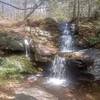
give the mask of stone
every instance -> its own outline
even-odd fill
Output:
[[[33,97],[28,95],[23,94],[20,94],[16,95],[16,96],[15,100],[38,100]]]
[[[31,34],[30,35],[33,41],[32,46],[34,48],[32,48],[35,55],[35,57],[36,61],[40,61],[45,62],[49,61],[54,54],[56,54],[56,53],[58,50],[58,44],[57,39],[59,35],[60,32],[59,31],[58,27],[57,22],[52,19],[46,18],[48,19],[41,20],[39,25],[36,26],[32,25],[32,22],[31,25],[27,24],[30,26],[26,26],[26,32],[28,32],[28,34],[31,30]],[[37,23],[33,21],[33,25],[35,23]]]
[[[77,60],[88,59],[89,57],[89,55],[85,54],[84,50],[82,51],[81,49],[80,51],[72,52],[68,52],[62,53],[64,52],[58,52],[58,55],[62,57],[65,57],[66,60]]]
[[[22,37],[16,33],[12,32],[13,31],[8,31],[0,30],[0,49],[5,50],[19,51],[24,51],[24,48],[23,37]]]
[[[38,85],[37,87],[35,86],[36,87],[27,88],[20,91],[16,91],[16,99],[14,100],[58,100],[58,98],[51,94],[46,91],[40,87]]]
[[[30,38],[32,40],[30,46],[30,48],[33,54],[32,55],[33,59],[35,59],[37,61],[43,61],[45,62],[49,60],[50,58],[51,60],[51,56],[55,54],[58,50],[58,44],[57,40],[60,33],[58,28],[58,24],[55,20],[50,18],[45,18],[47,19],[40,20],[33,22],[35,21],[31,21],[26,24],[26,26],[24,26],[23,27],[22,22],[11,24],[14,26],[10,27],[8,27],[4,28],[6,27],[1,28],[0,33],[0,49],[2,49],[4,51],[12,51],[10,52],[14,51],[14,52],[18,51],[25,52],[25,43],[24,39],[26,39],[26,37]]]
[[[95,60],[94,61],[93,68],[89,71],[94,75],[95,79],[96,80],[100,80],[100,49],[96,49],[92,48],[86,51],[88,52],[85,52],[89,55],[90,55],[91,58]]]
[[[77,40],[76,45],[79,47],[85,48],[94,47],[99,48],[100,40],[99,34],[100,32],[100,21],[98,20],[94,20],[90,22],[91,21],[85,21],[85,19],[81,20],[81,22],[79,24],[79,31],[77,35],[76,42]]]

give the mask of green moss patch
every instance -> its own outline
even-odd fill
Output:
[[[33,66],[32,62],[30,62],[30,60],[23,55],[18,55],[20,56],[16,55],[13,55],[15,56],[4,57],[0,57],[0,77],[3,78],[17,78],[22,77],[23,73],[26,74],[32,74],[37,73],[37,69],[34,67]]]

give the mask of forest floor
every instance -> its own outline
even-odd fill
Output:
[[[97,85],[95,82],[95,84],[91,86],[91,84],[87,84],[76,87],[60,87],[44,84],[43,83],[43,79],[41,83],[41,80],[33,81],[35,80],[24,80],[19,81],[15,80],[11,81],[10,80],[8,81],[6,80],[5,82],[4,79],[1,85],[0,83],[0,100],[99,100],[100,96],[99,97],[100,89],[100,88],[96,87],[99,86],[99,82]],[[3,83],[4,82],[4,85]]]
[[[33,82],[22,80],[24,79],[20,80],[16,80],[12,79],[13,80],[0,79],[0,100],[14,100],[15,98],[15,90],[16,92],[19,88],[21,90],[23,88],[30,87],[32,83]]]

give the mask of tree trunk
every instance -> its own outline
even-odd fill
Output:
[[[4,18],[4,4],[2,4],[2,18]]]
[[[78,34],[79,30],[79,26],[80,16],[80,2],[81,1],[77,0],[77,14],[76,12],[77,16],[76,14],[75,26],[75,34]]]
[[[92,0],[88,0],[88,19],[90,19],[91,15],[91,8],[92,4],[91,6]]]
[[[76,0],[74,0],[73,9],[73,21],[76,17]]]
[[[23,4],[24,5],[24,9],[28,8],[27,7],[27,2],[29,1],[25,0]],[[27,11],[28,10],[24,10],[24,19],[26,17]]]

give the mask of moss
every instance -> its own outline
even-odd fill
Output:
[[[20,56],[16,55],[18,56],[15,55],[13,56],[5,57],[1,57],[0,60],[0,77],[3,78],[19,78],[23,76],[22,72],[23,73],[31,74],[36,73],[39,71],[34,67],[33,66],[31,61],[30,63],[30,60],[23,55],[18,55]]]
[[[99,45],[100,41],[100,21],[98,20],[90,20],[92,21],[85,20],[83,19],[79,24],[79,29],[78,40],[80,43],[80,47],[82,45],[86,47],[92,47],[90,46],[95,47],[97,45]]]
[[[92,45],[97,44],[95,43],[100,43],[100,35],[99,37],[95,36],[97,37],[90,37],[88,40],[89,44]]]
[[[17,33],[12,32],[8,30],[2,30],[4,29],[1,30],[0,28],[0,48],[3,49],[17,50],[21,50],[22,51],[24,47],[23,42],[23,40],[21,36],[18,36],[16,35]]]

